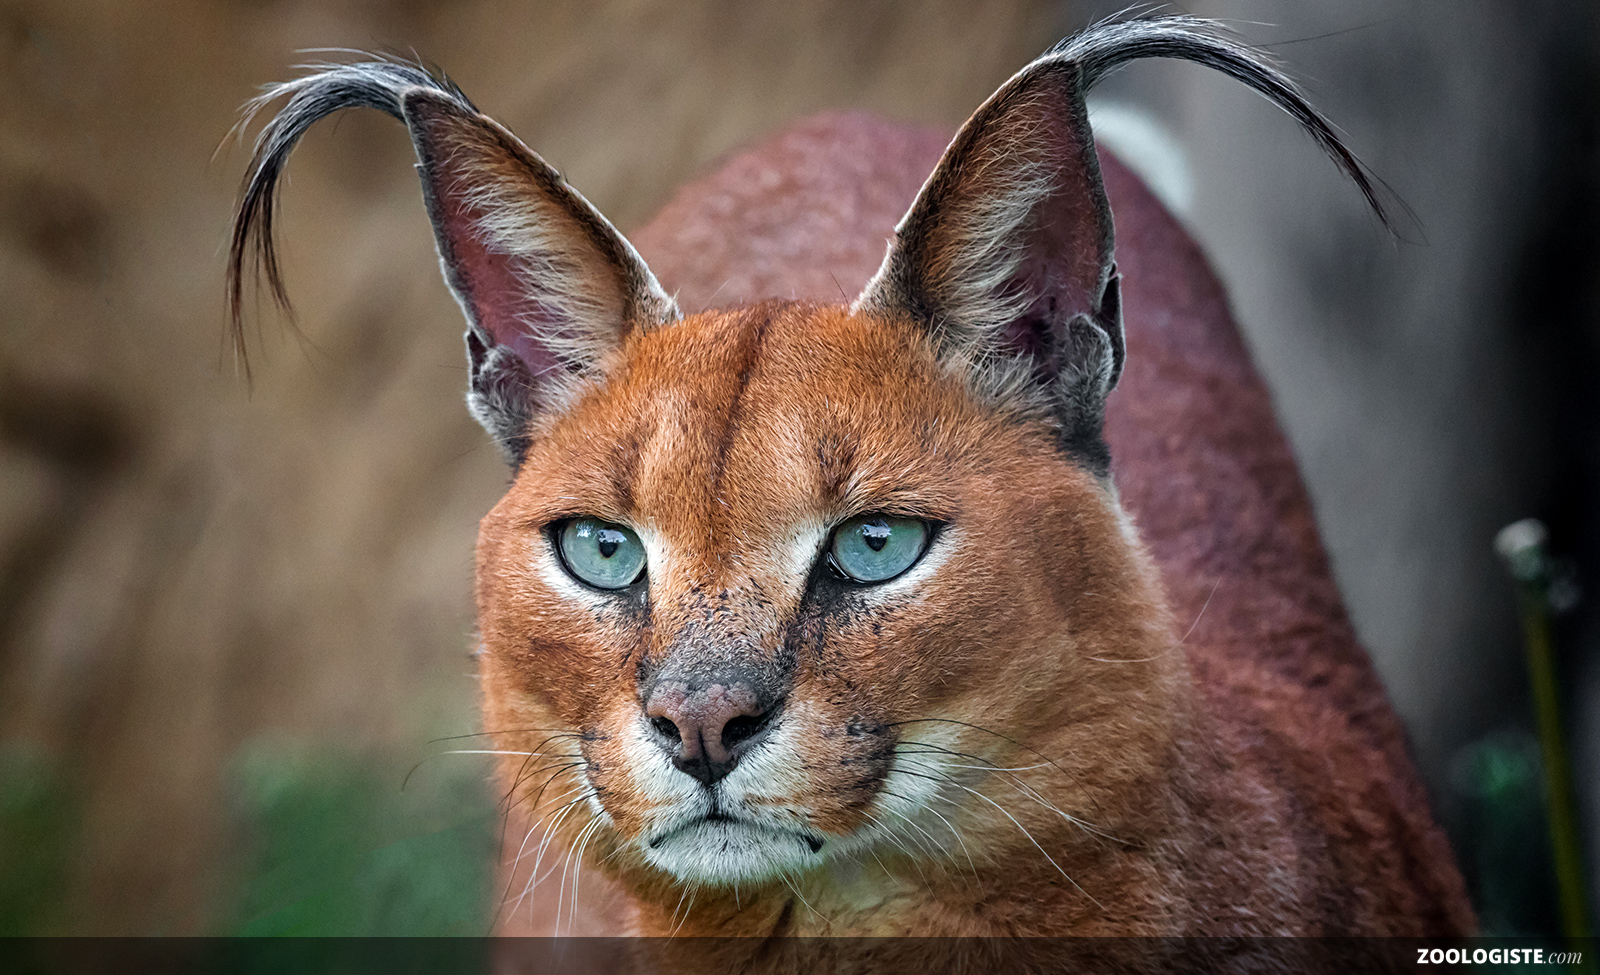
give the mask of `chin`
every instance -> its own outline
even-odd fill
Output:
[[[822,864],[824,841],[817,836],[788,829],[770,827],[751,821],[723,817],[698,819],[662,832],[643,844],[644,860],[685,884],[722,887],[775,881],[810,871]]]

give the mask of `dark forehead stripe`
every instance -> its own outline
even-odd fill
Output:
[[[577,428],[579,440],[602,436],[599,446],[605,469],[597,473],[618,510],[654,523],[691,547],[687,550],[720,562],[718,537],[732,511],[724,491],[739,493],[729,477],[738,478],[740,446],[753,424],[754,397],[745,395],[761,372],[770,326],[783,315],[787,302],[775,301],[700,315],[642,337],[611,381],[606,409]]]
[[[819,439],[816,449],[816,457],[819,469],[819,481],[826,500],[836,502],[843,496],[855,466],[855,444],[848,430],[835,429]]]
[[[638,423],[618,440],[612,453],[612,461],[610,465],[612,490],[619,510],[626,513],[635,509],[634,487],[637,479],[640,460],[644,445],[651,439],[656,424],[654,414],[648,414],[641,417]]]
[[[740,345],[733,358],[738,375],[725,411],[725,421],[717,441],[709,482],[713,499],[721,499],[723,480],[726,473],[730,448],[739,434],[744,401],[752,376],[756,373],[770,325],[782,306],[780,302],[767,302],[744,309],[733,330],[734,336]]]

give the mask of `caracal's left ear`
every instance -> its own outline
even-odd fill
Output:
[[[375,62],[320,66],[310,75],[269,89],[250,110],[286,94],[287,102],[261,133],[235,222],[230,267],[230,299],[237,336],[244,264],[253,254],[280,303],[287,306],[271,236],[274,198],[282,168],[299,138],[316,121],[345,108],[372,106],[402,120],[410,131],[445,278],[468,318],[469,407],[515,467],[522,461],[532,423],[541,413],[557,408],[573,377],[594,373],[603,359],[631,333],[676,321],[680,312],[628,241],[554,169],[501,125],[478,111],[454,85],[409,63]]]
[[[1289,80],[1260,53],[1241,44],[1211,23],[1188,17],[1154,17],[1099,25],[1058,45],[1010,79],[963,126],[897,228],[886,259],[853,306],[859,313],[912,318],[928,329],[941,356],[964,372],[978,393],[1002,403],[1042,412],[1056,424],[1064,447],[1099,476],[1109,472],[1109,454],[1102,436],[1105,399],[1121,374],[1125,356],[1120,279],[1115,266],[1113,225],[1084,99],[1093,83],[1124,62],[1147,57],[1180,58],[1213,67],[1257,89],[1299,121],[1357,184],[1383,219],[1383,211],[1361,166]]]

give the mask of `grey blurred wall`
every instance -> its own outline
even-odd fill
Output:
[[[1222,19],[1281,58],[1404,206],[1398,242],[1381,231],[1360,198],[1282,115],[1238,85],[1184,65],[1129,70],[1105,87],[1101,98],[1145,106],[1166,124],[1188,154],[1194,194],[1186,218],[1229,286],[1237,317],[1270,384],[1316,506],[1320,527],[1352,615],[1406,724],[1440,813],[1452,816],[1451,761],[1465,745],[1496,729],[1533,727],[1512,588],[1490,546],[1499,527],[1534,514],[1551,524],[1555,546],[1596,594],[1600,316],[1596,304],[1600,259],[1594,228],[1600,189],[1600,17],[1591,3],[1472,0],[1311,4],[1269,0],[1206,0],[1188,6],[1192,13]],[[1587,823],[1600,822],[1600,642],[1592,596],[1559,629],[1569,731]],[[1590,843],[1592,876],[1600,876],[1600,844]],[[1119,6],[1096,3],[1084,13],[1110,14]]]

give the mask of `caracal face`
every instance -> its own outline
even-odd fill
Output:
[[[962,857],[959,837],[996,812],[962,791],[1004,741],[1059,739],[1058,723],[1092,721],[1097,699],[1134,675],[1093,673],[1084,664],[1144,635],[1113,619],[1137,581],[1116,506],[1104,484],[1063,455],[1046,423],[981,404],[910,325],[824,307],[777,303],[702,315],[631,339],[608,364],[602,379],[574,389],[570,407],[540,427],[510,492],[483,521],[478,556],[487,728],[514,755],[516,796],[575,841],[585,834],[623,865],[641,864],[695,885],[753,883],[817,869],[837,857],[896,856],[908,831],[925,837],[919,855]],[[903,571],[884,581],[859,583],[835,567],[829,545],[838,526],[873,513],[926,524],[926,546]],[[632,584],[608,590],[583,583],[563,561],[561,527],[580,517],[628,527],[645,549],[645,568]],[[685,735],[651,705],[662,694],[720,695],[719,686],[753,697],[722,729],[727,759],[715,774],[681,766]],[[1085,761],[1107,748],[1104,728],[1081,748]]]

